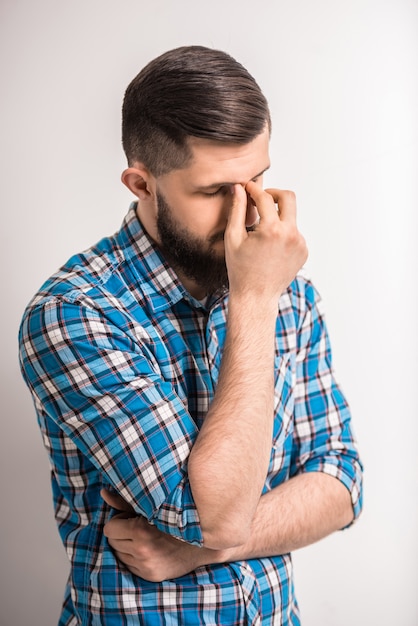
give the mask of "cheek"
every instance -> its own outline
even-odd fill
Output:
[[[211,235],[215,232],[223,231],[226,226],[229,208],[229,203],[222,197],[207,198],[198,199],[193,202],[193,209],[188,212],[188,217],[186,223],[189,229],[193,229],[195,233],[202,236]]]

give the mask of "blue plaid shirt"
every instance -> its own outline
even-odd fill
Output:
[[[300,624],[293,586],[291,556],[286,555],[201,567],[187,575],[160,583],[148,582],[130,573],[115,557],[102,531],[112,512],[99,496],[101,487],[111,487],[161,531],[196,545],[202,545],[202,534],[188,479],[187,460],[216,389],[226,330],[228,293],[212,297],[205,307],[187,293],[141,227],[133,203],[119,233],[72,259],[44,284],[25,312],[20,333],[20,352],[23,375],[32,393],[43,438],[50,459],[53,493],[57,524],[71,564],[60,624],[65,625],[222,625]],[[300,273],[280,299],[277,320],[275,389],[275,421],[270,464],[264,492],[301,472],[323,471],[339,479],[350,492],[356,517],[361,509],[361,467],[351,431],[349,408],[332,372],[330,347],[318,297],[310,281]]]

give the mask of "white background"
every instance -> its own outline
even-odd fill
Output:
[[[325,300],[337,371],[353,410],[355,427],[365,465],[365,511],[357,526],[295,554],[296,582],[304,626],[417,626],[417,571],[417,334],[418,40],[418,2],[414,0],[216,0],[139,1],[129,0],[0,0],[1,88],[1,269],[2,273],[1,340],[1,577],[0,622],[6,626],[53,626],[57,621],[68,566],[53,520],[47,463],[29,394],[20,377],[17,359],[17,329],[24,306],[46,277],[71,255],[117,229],[132,198],[118,180],[125,163],[120,144],[120,108],[125,87],[147,61],[171,47],[196,43],[228,50],[254,74],[270,102],[273,117],[272,168],[265,183],[297,191],[300,226],[310,245],[309,271]]]

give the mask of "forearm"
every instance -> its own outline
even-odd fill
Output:
[[[280,295],[297,273],[307,256],[306,244],[296,227],[296,207],[294,193],[276,190],[265,192],[253,182],[248,182],[245,188],[238,184],[233,186],[233,198],[224,235],[225,255],[229,281],[229,304],[227,334],[219,380],[215,397],[189,457],[188,472],[190,484],[200,520],[205,546],[212,548],[230,547],[246,541],[249,535],[253,518],[267,473],[271,450],[274,409],[274,353],[275,329]],[[257,208],[259,220],[255,228],[249,233],[246,228],[248,200],[246,191]]]
[[[148,580],[159,581],[178,577],[205,565],[267,557],[283,554],[310,544],[349,524],[353,517],[350,494],[341,481],[322,473],[306,473],[293,478],[260,498],[253,520],[250,537],[244,544],[231,548],[220,550],[201,548],[177,540],[159,531],[143,519],[136,516],[126,519],[113,518],[105,527],[105,533],[120,560],[135,574]],[[119,496],[103,491],[106,501],[115,508],[130,510]]]
[[[256,302],[254,297],[235,299],[231,297],[226,341],[217,390],[212,404],[190,455],[188,470],[190,483],[200,519],[206,546],[213,548],[228,547],[244,541],[248,535],[267,473],[271,449],[274,408],[274,339],[277,304],[272,301]]]
[[[206,565],[276,556],[288,553],[311,544],[348,525],[354,519],[350,493],[340,481],[327,474],[319,472],[310,472],[298,475],[267,493],[260,498],[254,517],[249,539],[241,545],[221,550],[212,550],[183,544],[179,549],[186,565],[181,573]],[[178,568],[178,555],[175,563]]]
[[[217,562],[243,560],[284,554],[311,544],[348,525],[354,519],[350,493],[340,481],[327,474],[319,472],[310,472],[294,477],[261,497],[254,517],[250,537],[245,544],[213,554]]]

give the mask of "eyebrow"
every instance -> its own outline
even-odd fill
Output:
[[[203,186],[199,186],[195,188],[198,191],[209,191],[225,186],[231,186],[240,183],[234,182],[217,182],[209,185]],[[270,169],[270,163],[268,166],[259,173],[252,177],[251,180],[254,180],[258,178],[262,175],[269,169]]]

